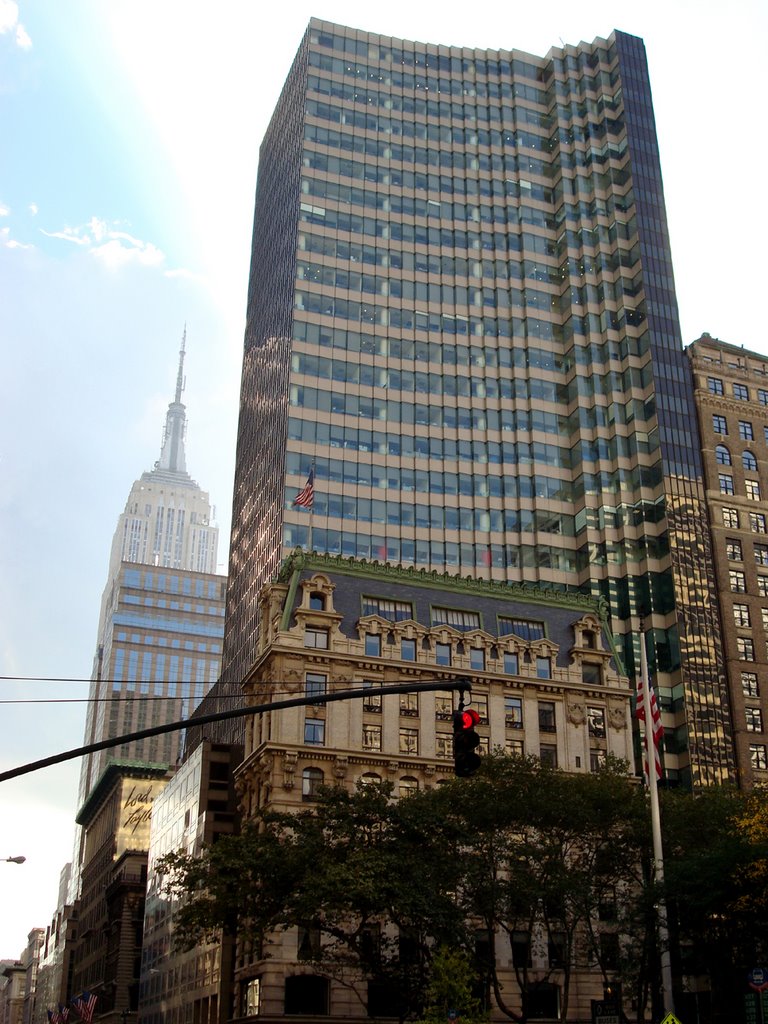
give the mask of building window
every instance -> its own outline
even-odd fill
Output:
[[[310,610],[317,611],[325,611],[325,596],[321,593],[317,592],[310,594],[309,603]]]
[[[374,725],[363,723],[363,749],[370,751],[381,751],[382,729],[381,725]]]
[[[319,696],[325,695],[327,691],[327,675],[318,673],[311,673],[307,672],[305,679],[305,696],[309,698]]]
[[[746,661],[754,661],[754,643],[751,638],[737,637],[736,642],[737,656],[739,660]]]
[[[713,430],[717,434],[727,435],[727,424],[725,416],[713,414],[712,418]]]
[[[401,640],[401,660],[410,661],[416,661],[416,643],[415,639],[403,638]]]
[[[764,438],[767,443],[768,443],[768,426],[764,426]]]
[[[517,697],[505,697],[505,726],[509,729],[523,729],[523,720],[522,699]]]
[[[595,772],[606,766],[606,752],[601,749],[594,748],[589,751],[590,761],[590,771]]]
[[[382,781],[381,776],[375,772],[365,772],[360,778],[360,783],[363,785],[380,785]]]
[[[418,729],[406,728],[401,728],[399,732],[399,749],[400,753],[415,755],[418,754],[418,738],[419,734]]]
[[[458,630],[462,631],[466,631],[480,628],[481,621],[479,613],[458,609],[443,608],[437,607],[432,609],[431,616],[431,622],[433,626],[445,625],[449,625]]]
[[[729,570],[729,578],[730,588],[732,592],[742,593],[746,592],[746,583],[745,572],[738,570]]]
[[[764,770],[768,769],[768,762],[767,749],[765,744],[750,744],[749,748],[751,767],[758,770]]]
[[[519,660],[518,653],[504,652],[503,658],[504,668],[504,673],[510,675],[519,675]]]
[[[363,615],[378,615],[387,620],[395,622],[413,619],[413,608],[411,603],[381,598],[363,596]]]
[[[488,694],[474,694],[472,700],[473,705],[479,716],[480,722],[482,724],[487,725],[489,721],[488,708]]]
[[[558,764],[557,755],[557,749],[556,745],[546,744],[541,744],[539,756],[541,763],[551,768],[557,768]]]
[[[545,635],[545,627],[544,622],[524,619],[499,616],[498,620],[499,626],[499,635],[502,636],[512,634],[526,640],[531,641],[543,638]]]
[[[739,514],[737,508],[727,507],[722,507],[722,518],[724,527],[731,529],[739,529]]]
[[[749,400],[749,396],[748,387],[742,384],[734,383],[733,386],[733,396],[737,399],[747,401]]]
[[[400,694],[400,716],[415,717],[419,715],[418,698],[418,693]]]
[[[509,756],[524,757],[524,745],[522,740],[516,739],[511,739],[507,738],[505,741],[505,751]]]
[[[746,725],[747,732],[763,732],[763,727],[762,714],[761,709],[757,708],[745,707]]]
[[[720,474],[718,475],[720,493],[725,494],[735,494],[733,478],[727,474]]]
[[[768,545],[755,543],[754,548],[754,552],[755,562],[759,565],[768,566]]]
[[[452,720],[453,706],[453,694],[438,693],[435,697],[435,714],[436,720],[447,721]]]
[[[746,441],[750,441],[754,440],[753,426],[751,422],[745,421],[739,421],[738,426],[739,439]]]
[[[745,450],[742,454],[742,465],[745,470],[756,472],[757,470],[757,461],[755,456],[750,450]]]
[[[762,534],[766,534],[766,515],[759,513],[749,513],[750,531]]]
[[[305,718],[304,735],[304,743],[310,745],[324,745],[324,731],[325,721],[321,719]]]
[[[363,698],[363,709],[365,712],[380,713],[382,705],[382,695],[373,693],[367,693]],[[364,680],[363,684],[363,688],[367,690],[378,686],[379,684],[369,680]]]
[[[536,674],[538,678],[546,679],[551,678],[551,659],[548,657],[536,656]]]
[[[414,777],[405,776],[401,778],[399,782],[399,794],[401,798],[418,792],[419,786],[418,780]]]
[[[511,936],[512,958],[513,966],[520,968],[528,968],[532,967],[532,962],[531,937],[529,932],[523,931],[514,931]]]
[[[601,707],[588,706],[587,711],[588,729],[589,735],[598,738],[605,738],[606,734],[605,713],[605,709]]]
[[[742,691],[744,696],[754,698],[759,698],[759,687],[756,673],[752,672],[742,672],[741,677]]]
[[[474,648],[470,648],[470,668],[474,671],[485,671],[485,650],[481,648]]]
[[[243,994],[243,1014],[246,1016],[254,1016],[259,1015],[260,1011],[261,983],[261,978],[253,978],[248,980],[245,986]]]
[[[312,627],[306,627],[304,637],[304,643],[307,648],[320,649],[328,649],[329,645],[329,630]]]
[[[728,447],[722,444],[718,444],[715,449],[716,459],[717,464],[728,466],[732,465],[732,460],[730,451]]]
[[[726,538],[726,553],[728,560],[738,561],[742,561],[743,559],[742,545],[740,540],[730,538]]]
[[[545,732],[556,732],[555,706],[554,702],[544,701],[539,701],[538,706],[539,730]]]
[[[582,681],[584,685],[591,686],[600,685],[602,682],[602,667],[600,664],[588,662],[582,662]]]
[[[435,660],[438,665],[450,666],[451,662],[451,645],[444,643],[435,643]]]
[[[733,612],[734,622],[736,626],[745,627],[750,627],[751,624],[749,608],[746,604],[733,604]]]
[[[714,377],[707,377],[707,385],[709,393],[715,395],[724,395],[724,388],[722,379]]]
[[[330,984],[328,979],[318,976],[301,974],[285,977],[284,1004],[284,1013],[288,1016],[299,1015],[308,1016],[327,1016],[329,1011],[329,990]]]
[[[757,390],[758,401],[764,405],[768,405],[768,391],[761,389]]]
[[[302,774],[302,799],[308,801],[317,799],[318,793],[320,788],[323,784],[324,778],[324,773],[319,768],[310,767],[305,769]]]
[[[447,733],[437,732],[435,737],[436,751],[436,757],[443,759],[452,759],[453,755],[453,740],[452,735]]]
[[[377,634],[365,634],[365,655],[368,657],[381,657],[381,636]]]
[[[757,501],[761,500],[760,489],[760,483],[756,480],[745,480],[745,492],[748,499]]]

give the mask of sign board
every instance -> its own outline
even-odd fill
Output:
[[[768,989],[764,988],[761,992],[755,991],[745,994],[744,998],[745,1004],[745,1018],[746,1024],[764,1024],[768,1019]]]
[[[621,1024],[619,1011],[613,1002],[605,1002],[596,1000],[592,1000],[592,1024]]]
[[[755,967],[748,973],[748,981],[749,985],[759,991],[765,987],[768,987],[768,969],[761,967]]]
[[[661,1024],[681,1024],[681,1023],[674,1013],[670,1011],[665,1016],[661,1022]]]

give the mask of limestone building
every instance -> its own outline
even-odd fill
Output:
[[[633,755],[629,680],[619,673],[603,608],[586,595],[564,595],[529,587],[480,581],[297,552],[285,562],[277,582],[264,586],[260,598],[260,624],[255,663],[244,685],[251,704],[358,688],[362,698],[256,715],[247,719],[245,756],[235,776],[244,818],[263,807],[298,810],[311,805],[319,786],[388,780],[401,797],[453,777],[452,715],[457,699],[451,690],[382,696],[378,689],[388,683],[471,679],[471,705],[480,715],[481,752],[501,748],[512,754],[530,754],[571,772],[590,772],[602,766],[608,754],[630,761]],[[296,930],[270,938],[269,955],[260,961],[241,954],[236,966],[233,1015],[272,1021],[294,1013],[359,1019],[362,1005],[353,991],[314,974],[301,960],[301,937]],[[592,971],[581,971],[571,1005],[574,1019],[589,1017],[589,1000],[601,994],[601,979]],[[540,964],[542,978],[550,964]]]

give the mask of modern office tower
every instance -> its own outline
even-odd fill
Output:
[[[409,42],[311,21],[262,144],[256,197],[235,484],[228,612],[222,680],[242,681],[255,658],[259,590],[295,546],[407,566],[558,588],[576,588],[607,599],[628,674],[637,674],[641,613],[650,666],[667,718],[667,777],[697,786],[732,778],[734,769],[693,391],[680,336],[655,126],[643,42],[619,31],[593,43],[553,48],[544,58],[509,50],[474,50]],[[314,508],[291,504],[312,471]]]
[[[209,497],[187,473],[185,457],[185,407],[182,403],[184,346],[182,342],[175,396],[169,406],[159,462],[134,483],[113,540],[107,583],[103,594],[84,743],[91,743],[188,717],[217,678],[221,665],[226,578],[215,574],[218,537]],[[78,802],[82,805],[108,763],[116,758],[171,765],[180,757],[183,733],[175,732],[97,752],[83,759]]]
[[[720,603],[725,663],[731,701],[735,755],[739,785],[744,788],[768,784],[768,358],[704,335],[687,347],[693,371],[701,437],[717,591]]]

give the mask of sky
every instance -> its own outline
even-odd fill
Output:
[[[165,410],[173,396],[180,342],[186,324],[187,467],[212,498],[221,530],[220,572],[226,571],[252,213],[260,140],[310,16],[377,32],[425,42],[546,54],[551,47],[607,36],[614,27],[644,37],[648,53],[684,342],[705,333],[768,355],[768,332],[756,312],[768,226],[765,189],[768,148],[763,106],[768,7],[762,0],[651,0],[627,6],[601,0],[422,4],[397,0],[363,6],[350,0],[294,0],[275,9],[256,0],[0,0],[0,737],[0,771],[76,747],[82,742],[87,692],[112,535],[133,481],[159,457]],[[0,784],[0,957],[18,957],[31,928],[49,924],[56,905],[60,869],[71,857],[79,764],[73,761]],[[28,858],[22,866],[1,861],[17,854]]]

